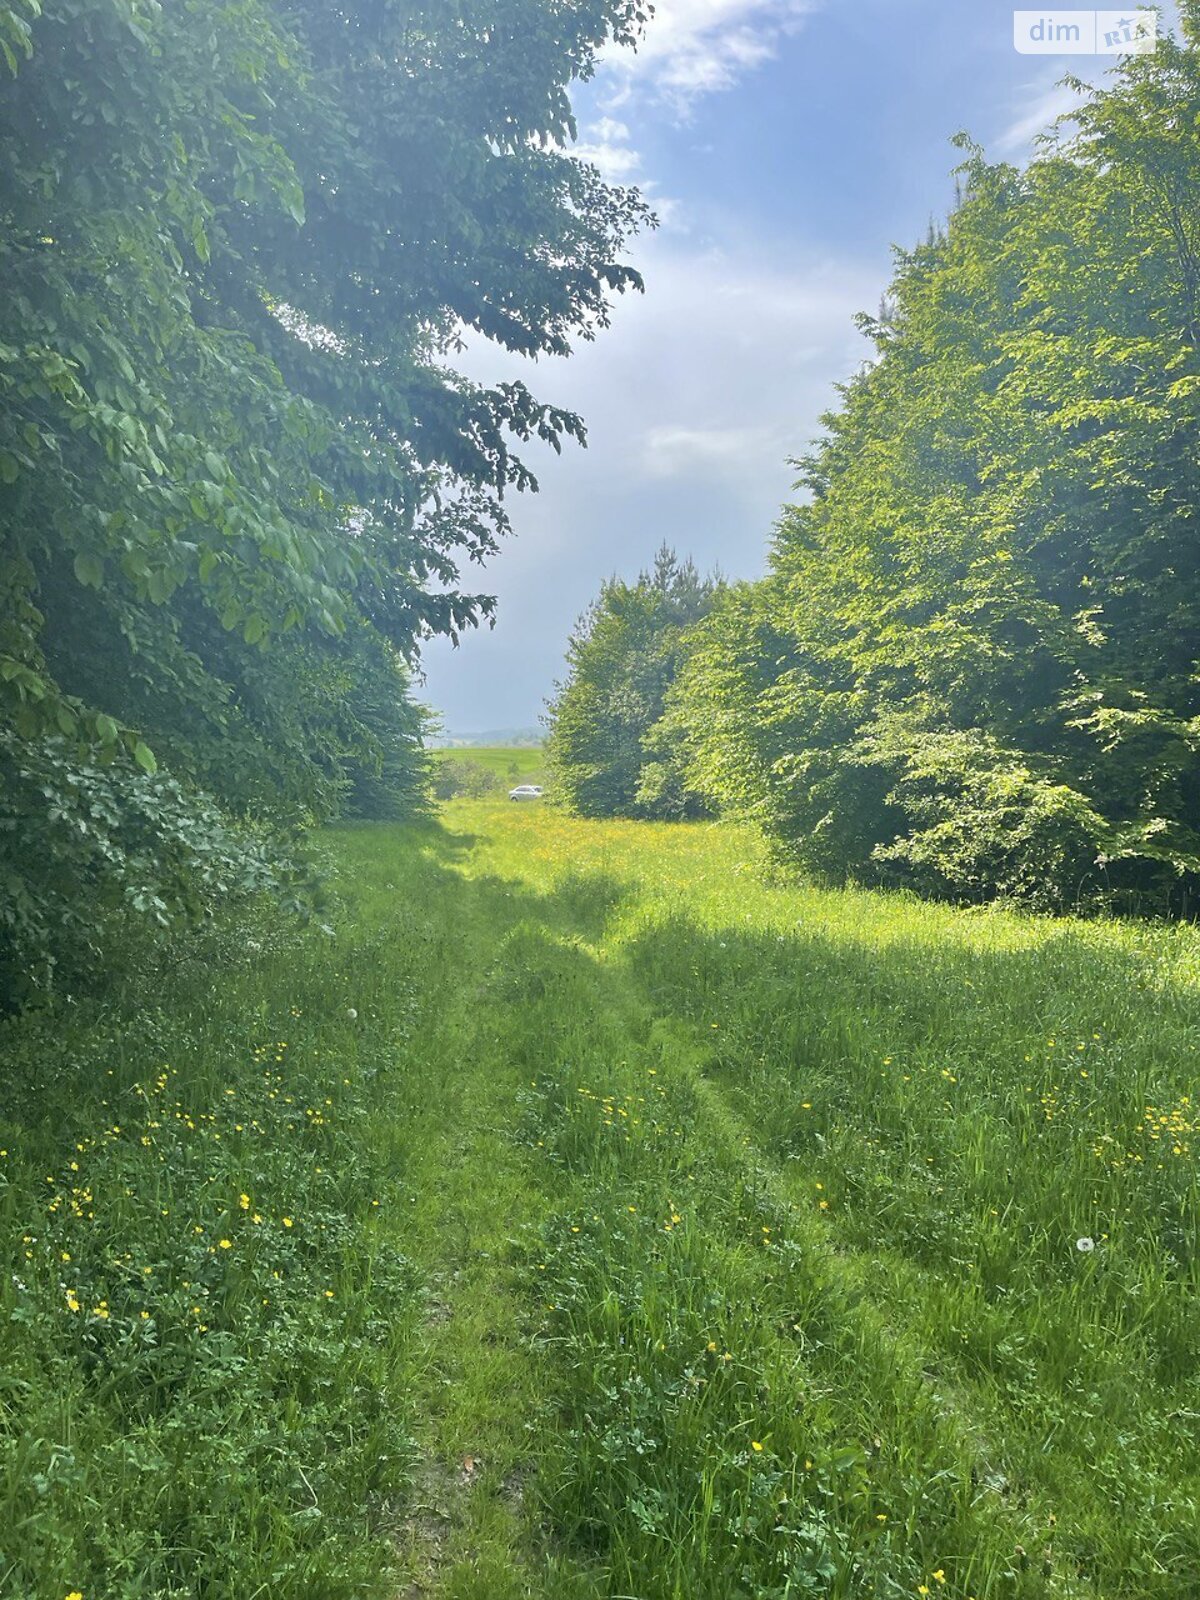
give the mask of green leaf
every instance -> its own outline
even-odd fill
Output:
[[[98,590],[102,588],[104,580],[104,564],[100,557],[93,552],[82,552],[75,557],[73,566],[77,580],[86,587]]]
[[[139,740],[135,745],[133,751],[133,757],[140,768],[149,775],[154,775],[158,769],[158,764],[153,752],[145,742]]]
[[[290,217],[300,226],[304,225],[306,218],[303,191],[298,183],[286,185],[282,195],[284,207]]]

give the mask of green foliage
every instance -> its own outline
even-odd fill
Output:
[[[430,763],[422,742],[427,722],[424,712],[406,696],[407,680],[398,661],[391,662],[391,674],[363,675],[352,703],[355,717],[363,735],[362,749],[342,762],[349,789],[344,807],[346,815],[366,820],[391,821],[414,817],[427,804],[431,774]]]
[[[933,734],[878,720],[872,736],[853,758],[860,766],[882,770],[894,784],[882,801],[904,820],[908,831],[892,843],[876,845],[873,858],[897,863],[906,880],[924,892],[983,902],[997,894],[1051,910],[1067,898],[1079,903],[1096,897],[1103,888],[1096,864],[1096,846],[1110,835],[1103,817],[1076,791],[1041,774],[978,730]]]
[[[158,762],[236,815],[327,818],[348,801],[358,814],[400,814],[421,787],[417,714],[394,704],[406,692],[400,665],[429,633],[454,633],[491,612],[491,599],[462,590],[459,569],[492,553],[508,525],[505,496],[536,485],[513,445],[583,437],[576,415],[538,403],[521,383],[471,384],[447,365],[464,326],[523,354],[562,353],[606,324],[610,297],[639,283],[618,257],[647,210],[634,191],[612,188],[565,150],[574,134],[568,91],[608,42],[630,42],[643,14],[633,0],[590,0],[566,10],[543,0],[492,1],[388,7],[265,0],[164,6],[156,0],[12,0],[0,9],[0,282],[0,718],[21,740],[75,740],[81,769],[120,743],[145,773]]]
[[[548,759],[557,792],[571,809],[590,817],[621,815],[675,818],[699,815],[703,809],[698,795],[685,784],[675,738],[660,726],[668,691],[683,659],[687,630],[708,612],[719,586],[716,578],[701,578],[690,559],[682,563],[664,543],[651,572],[642,572],[633,586],[611,578],[577,626],[567,649],[568,676],[549,707]]]
[[[81,760],[74,746],[62,736],[29,741],[0,731],[0,993],[20,1001],[58,983],[75,987],[86,981],[89,967],[134,924],[144,921],[157,931],[191,925],[225,911],[235,901],[269,894],[280,908],[302,909],[312,903],[314,887],[293,855],[265,830],[232,824],[211,800],[169,776],[144,769],[126,755],[105,762]]]
[[[1200,567],[1193,556],[1200,505],[1200,318],[1194,265],[1200,204],[1200,50],[1165,40],[1155,55],[1127,59],[1078,114],[1077,134],[1046,146],[1025,171],[990,164],[966,144],[961,202],[945,228],[902,256],[882,317],[862,320],[878,354],[846,387],[823,444],[801,466],[810,502],[787,509],[777,529],[769,578],[728,598],[699,638],[675,708],[690,741],[690,780],[716,803],[761,820],[782,850],[811,870],[976,899],[1005,894],[1063,906],[1110,894],[1122,905],[1186,911],[1200,881]]]
[[[500,774],[468,756],[446,755],[436,760],[433,770],[433,793],[440,800],[459,797],[476,799],[500,795],[504,787],[504,780]]]
[[[18,0],[17,5],[7,4],[0,6],[0,50],[11,74],[17,73],[19,60],[32,54],[32,34],[31,23],[40,13],[39,0]]]

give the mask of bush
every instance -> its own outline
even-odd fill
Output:
[[[442,757],[435,762],[433,774],[433,792],[438,799],[464,798],[479,799],[497,795],[504,788],[500,776],[481,764],[468,758]]]
[[[147,774],[121,755],[104,762],[61,736],[26,742],[0,727],[0,1000],[7,1009],[60,981],[79,982],[134,920],[164,930],[205,919],[219,907],[265,893],[296,910],[308,903],[311,887],[284,839],[228,820],[208,797],[161,773]]]
[[[1005,750],[980,730],[927,732],[905,740],[903,750],[879,741],[860,758],[866,766],[881,765],[894,774],[894,784],[885,799],[907,826],[892,842],[874,847],[873,861],[890,864],[902,881],[925,893],[976,902],[999,896],[1047,909],[1066,910],[1098,895],[1097,860],[1111,831],[1085,797],[1049,774],[1036,771],[1027,758]]]

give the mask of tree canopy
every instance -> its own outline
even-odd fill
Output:
[[[991,162],[964,138],[961,201],[946,226],[901,256],[882,315],[861,320],[876,354],[844,389],[824,439],[800,466],[807,499],[782,514],[766,579],[731,591],[699,633],[675,694],[675,713],[688,732],[691,782],[722,807],[758,818],[783,852],[812,870],[980,901],[1002,893],[1057,907],[1094,901],[1184,910],[1200,881],[1200,100],[1199,9],[1188,6],[1183,41],[1162,40],[1156,54],[1128,58],[1025,170]]]
[[[429,633],[453,634],[491,614],[492,600],[464,585],[463,572],[492,553],[508,527],[507,495],[536,486],[519,445],[584,438],[579,417],[537,401],[522,383],[470,383],[452,369],[462,337],[475,334],[525,354],[564,353],[605,326],[611,296],[639,283],[620,254],[647,211],[636,192],[606,185],[592,166],[572,156],[571,81],[588,76],[603,45],[631,41],[643,18],[639,0],[452,0],[243,1],[4,0],[0,15],[0,473],[0,866],[9,967],[53,945],[50,922],[91,912],[50,900],[17,836],[37,826],[46,849],[75,852],[74,874],[126,901],[151,893],[153,848],[137,872],[118,841],[127,783],[166,767],[185,792],[213,795],[223,816],[328,817],[416,746],[420,719],[404,706],[405,660]],[[74,801],[74,771],[104,767],[114,820],[97,829]]]
[[[568,646],[567,676],[549,707],[548,757],[556,793],[575,811],[590,816],[686,817],[704,810],[699,796],[685,783],[674,730],[662,725],[666,699],[685,653],[688,629],[709,612],[720,582],[700,575],[690,559],[681,560],[665,543],[658,552],[652,570],[642,572],[633,585],[611,577],[579,622]]]

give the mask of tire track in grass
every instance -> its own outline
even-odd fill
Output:
[[[923,1356],[928,1382],[978,1436],[1016,1495],[1027,1494],[1047,1513],[1035,1550],[1086,1592],[1168,1600],[1193,1591],[1199,1566],[1196,1436],[1178,1425],[1194,1391],[1194,1299],[1187,1282],[1195,1236],[1194,1180],[1183,1161],[1104,1175],[1102,1135],[1187,1075],[1194,1008],[1185,971],[1169,1006],[1128,1005],[1128,967],[1166,989],[1178,954],[1159,945],[1159,965],[1145,967],[1145,947],[1159,936],[1117,927],[1080,929],[1005,917],[987,923],[922,905],[901,920],[894,902],[878,898],[879,917],[903,935],[900,951],[842,925],[840,901],[793,937],[763,931],[790,925],[797,892],[765,896],[751,927],[738,930],[723,903],[692,904],[631,944],[633,962],[658,1007],[684,1010],[689,970],[707,979],[705,1018],[721,1018],[708,1044],[710,1084],[753,1126],[755,1142],[781,1167],[788,1195],[808,1214],[827,1203],[821,1222],[844,1273]],[[1151,1056],[1159,1055],[1169,1086],[1145,1081]],[[1075,1236],[1095,1233],[1095,1253],[1079,1253]],[[942,922],[942,939],[923,949],[933,917]],[[1053,1092],[1039,1091],[1039,1069],[1052,1074]],[[1070,1062],[1053,1062],[1056,1034]]]
[[[890,1330],[863,1283],[837,1258],[813,1212],[791,1204],[781,1175],[705,1073],[711,1046],[695,1023],[649,1005],[609,926],[623,891],[607,865],[530,885],[487,876],[495,848],[486,840],[440,875],[410,883],[407,893],[437,898],[438,950],[430,962],[429,992],[439,997],[414,1058],[411,1103],[393,1133],[412,1191],[403,1249],[424,1268],[439,1303],[412,1364],[423,1459],[406,1531],[408,1597],[602,1596],[652,1600],[938,1595],[1014,1600],[1095,1593],[1033,1557],[1043,1516],[1006,1498],[978,1430],[927,1383],[921,1342]]]
[[[539,1224],[547,1208],[526,1155],[512,1136],[511,1123],[521,1074],[501,1047],[497,1015],[486,1001],[511,918],[525,910],[537,915],[536,901],[513,885],[471,880],[470,842],[436,834],[417,842],[403,833],[344,834],[343,854],[355,864],[356,919],[395,925],[397,939],[423,939],[421,1006],[397,1044],[395,1082],[379,1112],[379,1134],[404,1177],[405,1211],[395,1224],[398,1239],[428,1285],[426,1316],[407,1356],[419,1458],[393,1533],[401,1567],[398,1600],[435,1596],[456,1600],[583,1600],[597,1591],[543,1536],[526,1490],[532,1423],[546,1386],[543,1353],[531,1347],[524,1328],[524,1303],[511,1243],[522,1230]]]
[[[599,962],[584,942],[529,927],[522,932],[505,1005],[505,1052],[527,1064],[526,1140],[544,1163],[558,1203],[543,1222],[529,1256],[563,1432],[542,1428],[541,1494],[569,1545],[603,1563],[608,1593],[658,1600],[917,1594],[1039,1596],[1070,1593],[1021,1552],[1038,1525],[989,1486],[977,1435],[929,1391],[919,1347],[895,1338],[833,1256],[813,1221],[788,1202],[777,1171],[764,1162],[730,1109],[701,1077],[704,1050],[690,1026],[652,1017],[616,962]]]

